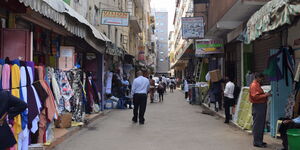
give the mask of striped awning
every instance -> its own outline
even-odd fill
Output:
[[[106,42],[110,42],[110,39],[106,37],[103,33],[100,32],[92,25],[81,15],[77,13],[74,9],[61,0],[19,0],[19,2],[23,3],[26,7],[30,7],[33,10],[43,15],[64,27],[66,30],[75,35],[86,40],[89,44],[97,50],[103,53],[104,51],[103,47],[98,46],[99,44],[100,46],[103,41]]]
[[[263,33],[264,33],[277,29],[282,26],[288,24],[292,24],[293,20],[295,17],[300,15],[300,0],[272,0],[266,4],[251,17],[248,22],[246,31],[244,35],[244,42],[248,44],[263,35]]]

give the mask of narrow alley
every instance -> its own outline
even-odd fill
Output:
[[[252,136],[232,126],[223,123],[223,119],[216,116],[210,116],[201,113],[202,109],[197,105],[191,105],[184,101],[184,94],[178,90],[173,93],[167,93],[164,103],[156,103],[152,104],[148,103],[147,110],[145,115],[146,121],[144,125],[134,124],[131,122],[132,110],[114,110],[103,118],[96,121],[55,148],[57,150],[89,150],[93,149],[120,150],[183,150],[181,149],[190,150],[259,150],[259,148],[254,148],[252,145]],[[281,146],[275,143],[266,136],[266,141],[270,145],[267,149],[273,150]]]

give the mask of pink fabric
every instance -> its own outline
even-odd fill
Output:
[[[5,90],[10,88],[10,74],[11,70],[9,65],[8,64],[4,64],[6,65],[3,65],[2,76],[2,88]]]

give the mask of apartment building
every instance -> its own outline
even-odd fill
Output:
[[[168,46],[168,12],[155,12],[155,31],[157,56],[157,62],[156,73],[159,75],[163,75],[161,74],[167,75],[169,71],[169,60],[168,55],[169,51]]]

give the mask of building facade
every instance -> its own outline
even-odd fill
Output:
[[[159,75],[163,75],[161,74],[167,75],[169,71],[169,60],[168,55],[169,51],[168,44],[168,12],[155,12],[155,32],[156,42],[157,58],[157,62],[156,73]]]

